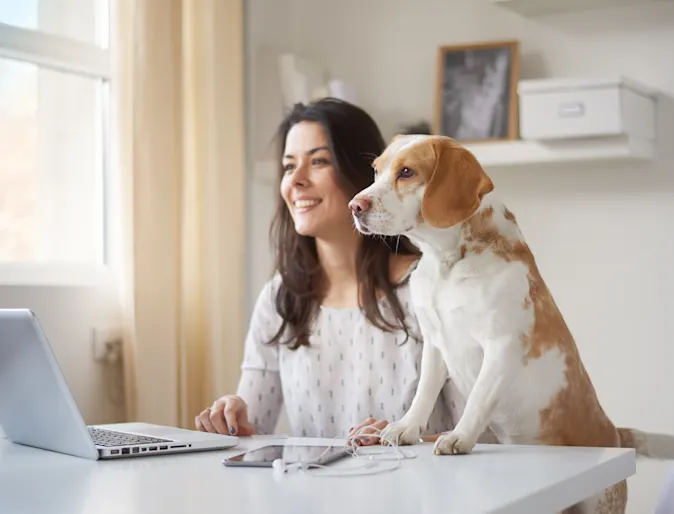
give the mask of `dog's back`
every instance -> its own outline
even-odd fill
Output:
[[[521,332],[522,366],[518,382],[531,384],[529,391],[518,388],[512,392],[525,395],[520,401],[507,395],[502,398],[505,405],[519,405],[517,424],[499,423],[499,419],[512,420],[512,411],[501,412],[498,408],[494,414],[495,425],[492,429],[502,442],[509,442],[565,446],[634,448],[641,455],[659,458],[674,458],[674,439],[669,435],[649,434],[633,429],[615,427],[602,408],[590,378],[584,366],[574,339],[537,266],[533,255],[520,232],[514,215],[504,206],[492,198],[487,198],[484,204],[462,227],[464,259],[471,263],[474,272],[480,269],[479,261],[500,260],[505,268],[524,265],[529,289],[519,305],[522,310],[531,312],[531,324]],[[627,487],[624,480],[599,495],[573,508],[567,512],[618,513],[623,512],[627,501]],[[547,357],[561,364],[565,380],[563,386],[546,400],[546,405],[541,407],[539,394],[555,376],[547,366],[535,366]],[[520,426],[538,424],[536,437],[522,439]],[[507,308],[504,306],[487,306],[493,308]],[[495,277],[484,276],[489,281]]]
[[[508,292],[510,302],[514,302],[516,309],[528,314],[526,326],[521,326],[518,336],[521,344],[521,368],[517,382],[531,386],[517,388],[511,391],[521,397],[504,403],[519,403],[518,422],[513,433],[509,433],[510,427],[506,425],[496,427],[497,432],[507,442],[570,446],[621,447],[619,433],[602,409],[589,376],[584,367],[572,335],[540,273],[532,253],[521,235],[514,215],[504,206],[489,195],[480,209],[462,227],[464,258],[475,274],[490,261],[501,261],[504,270],[513,267],[523,270],[527,285],[521,298],[517,296],[520,290]],[[517,429],[523,422],[522,417],[531,418],[526,425],[539,427],[529,441],[523,440],[521,432]],[[561,375],[563,379],[556,388],[545,388],[544,384],[552,381]],[[487,309],[511,309],[513,306],[486,304],[482,306]],[[483,279],[487,288],[495,276],[486,272]],[[540,398],[541,389],[552,392],[548,398]],[[503,302],[507,297],[500,296],[497,301]],[[536,365],[546,360],[546,365]]]

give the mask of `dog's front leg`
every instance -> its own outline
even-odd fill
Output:
[[[421,366],[418,386],[409,409],[400,420],[387,426],[381,434],[383,442],[397,442],[397,444],[417,444],[421,437],[421,430],[426,427],[437,399],[447,378],[447,369],[440,351],[426,338],[422,349]]]
[[[481,434],[486,430],[499,399],[499,394],[509,387],[521,368],[521,352],[517,351],[516,342],[509,340],[494,341],[489,343],[485,348],[483,361],[472,391],[469,393],[464,411],[454,430],[440,436],[436,441],[434,449],[435,454],[466,454],[471,452]]]

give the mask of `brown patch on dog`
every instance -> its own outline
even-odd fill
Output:
[[[525,264],[528,270],[529,292],[529,298],[533,305],[534,311],[534,323],[526,342],[528,349],[527,358],[538,358],[552,347],[569,348],[574,346],[574,342],[569,330],[551,294],[543,280],[537,267],[532,253],[525,243],[518,241],[513,246],[513,250],[510,256],[511,260],[517,260]]]
[[[584,366],[572,335],[549,290],[543,280],[537,267],[533,255],[525,243],[519,241],[515,246],[514,258],[520,260],[527,266],[530,288],[529,295],[534,311],[534,323],[528,335],[522,338],[528,349],[526,359],[536,359],[555,347],[564,355],[566,368],[565,373],[567,385],[552,400],[549,406],[540,412],[541,431],[539,438],[542,443],[550,445],[595,447],[615,447],[620,445],[616,428],[604,412],[597,398],[594,387]]]
[[[492,220],[494,215],[494,211],[493,207],[489,206],[477,212],[462,225],[462,236],[471,252],[478,254],[482,254],[487,247],[491,247],[497,241],[500,236]]]
[[[437,136],[427,140],[432,147],[435,157],[435,166],[425,191],[422,203],[422,212],[424,219],[429,225],[439,228],[446,228],[459,224],[474,214],[478,209],[484,196],[493,190],[494,186],[491,180],[486,174],[473,154],[450,138]]]
[[[471,237],[473,241],[467,244],[468,250],[478,253],[487,249],[506,262],[520,262],[525,265],[528,271],[529,292],[523,301],[525,308],[533,308],[534,320],[528,332],[522,335],[521,339],[525,352],[524,363],[539,358],[551,349],[558,349],[564,356],[566,367],[565,373],[567,384],[552,400],[547,408],[540,412],[541,431],[538,438],[542,444],[558,446],[585,446],[614,447],[620,445],[617,431],[602,409],[597,399],[594,388],[584,367],[571,333],[551,294],[542,278],[532,253],[526,243],[518,239],[510,239],[500,233],[494,221],[494,209],[485,209],[478,212],[462,225],[462,235]]]
[[[530,332],[523,337],[523,342],[527,348],[527,358],[538,358],[552,347],[573,347],[574,343],[569,330],[541,276],[529,247],[524,242],[507,238],[500,233],[494,221],[494,209],[490,206],[477,213],[464,223],[462,233],[464,237],[468,236],[472,238],[471,250],[482,247],[490,250],[498,257],[507,262],[520,261],[528,268],[529,293],[524,302],[534,306],[534,323]]]
[[[493,224],[494,208],[491,206],[486,206],[478,215],[479,220],[483,223],[483,228],[493,228]]]
[[[468,245],[469,250],[478,254],[482,253],[487,248],[489,248],[500,256],[508,253],[507,249],[503,246],[506,242],[505,238],[499,233],[493,221],[494,211],[493,207],[489,206],[477,212],[462,224],[462,238]]]
[[[565,360],[566,368],[565,373],[567,384],[552,400],[547,408],[543,409],[540,413],[540,428],[539,441],[543,444],[557,446],[610,447],[621,447],[616,428],[603,410],[597,398],[595,390],[575,347],[566,350]]]
[[[436,164],[436,158],[432,146],[423,143],[411,144],[402,152],[397,152],[403,143],[404,136],[395,139],[376,161],[378,168],[390,170],[388,179],[399,200],[402,202],[404,197],[430,181]],[[409,168],[415,172],[414,177],[399,180],[398,175],[403,168]]]
[[[633,430],[624,428],[617,428],[618,432],[620,441],[620,446],[624,448],[630,448],[637,449],[639,445],[634,435]]]
[[[401,179],[399,180],[394,176],[392,180],[392,184],[391,186],[395,193],[398,199],[402,203],[405,197],[409,195],[414,193],[414,191],[423,185],[423,180],[416,176],[408,179]],[[421,212],[419,212],[419,216],[423,218]]]
[[[504,216],[506,220],[516,223],[516,219],[514,215],[508,208],[504,208]]]
[[[622,514],[625,512],[628,498],[627,482],[624,480],[605,490],[604,494],[600,499],[595,510],[595,514]]]
[[[601,493],[563,510],[560,514],[595,514],[625,514],[628,496],[628,489],[627,482],[624,480],[606,489]]]

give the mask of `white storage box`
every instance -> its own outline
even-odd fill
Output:
[[[527,140],[547,140],[624,135],[642,140],[652,141],[655,137],[655,92],[624,78],[599,80],[576,79],[548,79],[523,81],[519,83],[520,137]]]

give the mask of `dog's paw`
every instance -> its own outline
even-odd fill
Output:
[[[471,438],[457,432],[453,431],[441,435],[436,441],[434,447],[434,454],[439,455],[454,455],[469,454],[472,450],[477,442],[476,438]]]
[[[419,424],[406,422],[403,418],[400,421],[392,423],[385,427],[381,434],[381,438],[382,444],[395,443],[398,445],[412,445],[420,442],[421,432]]]

